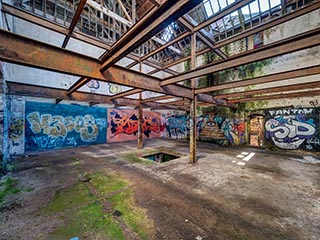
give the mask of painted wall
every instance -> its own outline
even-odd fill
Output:
[[[197,123],[198,135],[201,140],[213,141],[219,144],[224,144],[237,145],[245,143],[245,124],[243,118],[239,116],[223,116],[213,113],[209,113],[202,116],[198,117]]]
[[[320,151],[320,131],[319,120],[320,108],[294,108],[292,109],[281,109],[269,110],[265,112],[265,135],[266,139],[270,144],[275,146],[281,149],[299,149],[311,151]]]
[[[70,105],[34,102],[26,102],[25,113],[25,151],[34,151],[68,147],[74,147],[82,145],[97,144],[106,142],[106,118],[107,116],[106,109],[97,107],[90,107],[75,105]]]
[[[133,140],[137,140],[138,126],[138,112],[135,110],[110,109],[109,109],[108,110],[108,123],[107,138],[107,142],[119,142]],[[143,124],[142,128],[143,132],[143,138],[156,138],[160,137],[160,125],[161,121],[160,118],[160,114],[156,112],[143,111]]]
[[[176,114],[169,112],[166,114],[162,114],[161,121],[162,121],[161,134],[162,137],[176,139],[184,139],[188,137],[189,135],[189,116],[180,114]]]

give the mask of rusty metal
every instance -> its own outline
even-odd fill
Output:
[[[198,89],[196,91],[197,94],[228,89],[242,87],[244,87],[252,85],[260,84],[284,80],[308,76],[318,74],[320,74],[320,66],[318,65],[319,66],[315,66],[304,68],[288,71],[280,73],[272,74],[260,77],[248,79],[245,79],[228,83],[216,85],[215,86]]]
[[[63,42],[62,47],[63,48],[65,48],[67,45],[72,33],[74,33],[73,32],[80,17],[87,0],[80,0],[80,2],[76,11],[74,15],[68,30],[68,32]]]
[[[228,100],[228,103],[239,103],[244,102],[261,101],[266,100],[283,99],[296,98],[301,97],[305,97],[320,96],[320,90],[316,90],[312,91],[307,91],[290,93],[282,94],[284,93],[271,95],[253,97],[249,98],[241,98]]]
[[[101,71],[108,69],[109,67],[132,51],[137,47],[163,29],[167,27],[167,25],[176,20],[194,7],[202,2],[201,0],[182,0],[178,1],[167,1],[163,3],[160,7],[156,9],[152,9],[145,17],[138,22],[125,34],[112,47],[109,52],[105,53],[101,58],[103,63]]]
[[[142,149],[143,147],[143,115],[142,98],[142,93],[139,93],[139,98],[138,115],[138,149]]]
[[[210,64],[204,66],[176,76],[167,78],[161,82],[162,86],[183,81],[197,77],[200,77],[212,73],[231,68],[266,59],[278,56],[316,46],[320,44],[320,28],[316,28],[316,29],[282,40],[266,45],[260,48],[256,49],[249,50],[243,53],[232,56],[227,60]]]
[[[249,90],[224,94],[215,95],[213,99],[221,99],[240,97],[246,97],[254,95],[272,93],[286,92],[293,91],[310,89],[315,88],[320,88],[320,80],[317,81],[304,83],[294,84],[283,86],[272,87],[256,89],[257,90]]]

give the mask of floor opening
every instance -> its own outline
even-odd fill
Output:
[[[142,156],[146,159],[154,161],[160,163],[167,162],[178,158],[181,156],[177,156],[175,155],[162,152],[160,152],[150,155],[148,155]]]

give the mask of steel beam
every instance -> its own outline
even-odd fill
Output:
[[[101,71],[105,70],[139,46],[144,42],[152,37],[157,33],[168,26],[172,22],[176,20],[184,14],[186,13],[197,5],[203,1],[199,0],[181,0],[179,1],[167,1],[162,4],[159,8],[153,9],[142,19],[138,22],[125,34],[114,44],[110,51],[104,54],[101,58],[103,63]]]
[[[5,13],[37,25],[64,35],[68,35],[68,29],[56,23],[54,23],[43,18],[35,15],[31,13],[14,7],[3,2],[2,7],[2,11]],[[94,46],[108,50],[110,49],[110,45],[106,44],[99,40],[85,34],[78,32],[73,31],[71,37]],[[145,59],[144,64],[161,70],[173,75],[178,73],[174,71],[169,69],[160,69],[163,67],[156,63],[146,60]],[[131,53],[127,55],[127,57],[136,61],[138,61],[139,57]]]
[[[8,94],[15,95],[26,96],[46,98],[66,100],[70,100],[86,102],[97,102],[102,103],[113,104],[109,96],[102,95],[82,92],[76,92],[70,96],[67,95],[67,90],[55,88],[44,87],[36,85],[25,84],[7,81],[8,89]]]
[[[294,84],[283,86],[264,88],[258,89],[238,92],[234,92],[232,93],[215,95],[213,99],[223,99],[241,97],[245,97],[254,95],[265,94],[269,94],[283,92],[294,91],[310,89],[315,88],[320,88],[320,80],[317,80],[319,81],[304,83]]]
[[[293,70],[280,73],[272,74],[260,77],[248,79],[241,80],[223,84],[220,84],[215,86],[198,89],[197,88],[196,93],[207,93],[209,92],[222,90],[248,86],[253,85],[261,84],[289,79],[297,78],[302,77],[313,75],[320,74],[320,65],[316,66],[312,66],[310,67]]]
[[[183,81],[197,77],[200,77],[212,73],[227,69],[270,58],[313,47],[320,44],[320,28],[316,28],[316,29],[282,40],[269,44],[257,49],[253,49],[240,54],[235,55],[230,57],[224,61],[220,61],[200,67],[194,70],[172,77],[167,78],[161,82],[162,86]]]
[[[185,87],[178,85],[174,85],[162,87],[160,85],[160,80],[157,78],[118,66],[114,66],[106,71],[102,75],[99,70],[101,66],[98,60],[90,57],[86,56],[64,49],[47,44],[28,38],[0,29],[0,60],[3,61],[52,71],[99,80],[103,81],[116,83],[122,85],[177,96],[189,98],[191,97],[191,90]]]
[[[80,2],[76,11],[74,15],[70,25],[68,29],[68,32],[63,42],[62,47],[63,48],[65,48],[66,47],[71,36],[81,15],[82,12],[87,0],[80,0]]]
[[[116,94],[112,96],[111,95],[111,99],[115,99],[120,98],[127,96],[128,96],[139,93],[143,92],[143,90],[141,89],[133,89],[129,90]]]
[[[219,48],[223,46],[247,37],[273,27],[289,21],[299,17],[320,8],[320,1],[315,1],[317,2],[312,3],[305,7],[287,15],[276,18],[263,23],[253,28],[249,29],[225,39],[215,43],[214,47]],[[191,59],[191,56],[187,56],[189,57],[182,58],[172,63],[166,65],[160,70],[165,69],[180,63]],[[197,52],[197,56],[198,56],[211,51],[211,48],[207,48],[199,52]],[[156,73],[155,69],[152,73],[152,74]]]
[[[228,103],[236,103],[247,102],[262,101],[266,100],[283,99],[293,98],[304,97],[320,96],[320,90],[315,90],[311,91],[295,92],[293,93],[279,94],[260,96],[248,98],[241,98],[228,100]]]

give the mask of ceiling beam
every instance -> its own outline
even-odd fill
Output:
[[[37,25],[45,28],[49,30],[57,32],[61,34],[66,35],[68,34],[68,29],[58,24],[31,13],[4,3],[2,3],[2,11],[5,13]],[[98,47],[102,48],[107,50],[110,49],[110,46],[95,38],[89,36],[80,32],[74,32],[73,30],[72,37],[76,39],[92,45]]]
[[[233,103],[249,102],[260,101],[268,100],[283,99],[293,98],[304,97],[320,96],[320,90],[315,90],[311,91],[307,91],[290,93],[282,94],[284,93],[271,95],[260,96],[245,98],[241,98],[228,100],[228,103],[232,104]]]
[[[207,20],[197,25],[194,29],[195,33],[196,32],[215,22],[219,20],[225,16],[247,5],[256,0],[244,0],[240,1],[236,1],[232,4],[231,4],[222,11],[214,15]]]
[[[128,96],[142,92],[144,91],[141,89],[132,89],[127,91],[126,91],[116,94],[112,96],[111,95],[111,99],[115,99],[120,98],[127,96]]]
[[[213,104],[218,106],[222,106],[235,109],[238,107],[234,104],[227,102],[227,100],[223,99],[214,99],[213,96],[206,94],[197,94],[197,100],[202,102],[207,103]]]
[[[69,26],[67,35],[66,35],[62,45],[62,48],[66,48],[66,47],[71,36],[81,15],[82,12],[87,0],[80,0],[80,2],[76,11],[71,22],[70,26]]]
[[[201,29],[200,31],[196,32],[197,37],[205,44],[213,50],[219,57],[223,59],[227,59],[227,56],[218,48],[216,48],[213,41],[207,37],[208,34],[205,29]],[[180,23],[188,29],[188,30],[192,32],[190,33],[191,35],[194,31],[194,22],[190,23],[190,21],[194,21],[189,15],[188,18],[184,17],[179,18]]]
[[[244,91],[229,93],[216,95],[215,94],[214,99],[223,99],[241,97],[245,97],[255,95],[265,94],[269,94],[283,92],[294,91],[312,89],[320,88],[320,78],[318,81],[303,83],[294,84],[283,86],[271,87]]]
[[[102,95],[82,92],[76,92],[70,96],[68,96],[67,91],[62,89],[46,87],[35,85],[25,84],[7,81],[8,89],[8,94],[15,95],[26,96],[46,98],[66,100],[70,100],[86,102],[96,102],[109,104],[113,104],[109,96]]]
[[[31,13],[17,8],[2,2],[2,11],[5,13],[37,25],[64,35],[68,35],[68,29],[60,25],[53,22],[47,20],[39,16],[37,16]],[[107,50],[110,49],[110,45],[106,44],[101,41],[97,39],[82,33],[73,31],[71,37],[83,42],[87,43],[96,47],[102,48]],[[177,74],[177,72],[170,69],[162,69],[162,66],[157,63],[146,60],[145,59],[144,64],[161,70],[173,75]],[[127,55],[127,57],[136,61],[140,59],[139,57],[131,53]]]
[[[292,79],[302,77],[313,75],[320,74],[320,65],[316,66],[314,66],[303,68],[293,70],[280,73],[272,74],[260,77],[245,79],[228,83],[216,85],[215,86],[198,89],[196,91],[197,94],[201,93],[205,93],[222,90],[248,86],[253,85],[262,84],[271,82],[280,81],[288,79]]]
[[[274,18],[258,25],[257,26],[234,35],[218,42],[216,42],[214,46],[217,48],[219,48],[223,46],[247,37],[273,27],[289,21],[299,17],[320,8],[320,1],[316,1],[316,2],[310,4],[298,10],[284,16],[278,17],[279,18]],[[180,63],[191,59],[191,56],[188,56],[166,65],[161,68],[161,70],[169,68]],[[199,52],[197,52],[197,56],[198,56],[211,51],[211,48],[207,48]],[[149,74],[153,74],[160,70],[154,70],[149,73]]]
[[[178,75],[164,79],[161,83],[162,86],[183,81],[213,73],[223,70],[228,69],[239,66],[258,61],[282,55],[312,47],[316,46],[320,44],[320,28],[316,28],[316,29],[282,40],[266,45],[256,49],[249,50],[243,53],[238,54],[231,56],[226,60],[222,61],[218,61]]]
[[[154,8],[148,13],[138,22],[114,44],[110,51],[105,53],[101,58],[103,64],[102,65],[101,71],[105,70],[139,46],[147,40],[151,38],[157,33],[167,27],[171,22],[176,20],[197,5],[203,1],[199,0],[181,0],[179,1],[167,1],[162,4],[159,8]]]
[[[145,99],[142,100],[143,103],[150,102],[155,102],[161,100],[169,99],[171,98],[175,98],[174,96],[162,95],[163,96],[159,96]]]
[[[64,73],[76,76],[84,77],[103,81],[116,83],[122,85],[177,96],[189,98],[191,97],[191,90],[183,86],[177,85],[172,85],[164,87],[160,87],[160,79],[135,71],[118,66],[114,66],[106,71],[102,74],[99,70],[101,67],[100,62],[96,59],[64,49],[47,44],[0,29],[0,60],[3,61],[52,71]]]
[[[157,48],[151,52],[147,54],[140,59],[141,62],[144,61],[150,57],[163,50],[166,48],[170,47],[170,46],[179,41],[185,38],[191,34],[190,32],[185,32],[181,34],[172,40]]]

